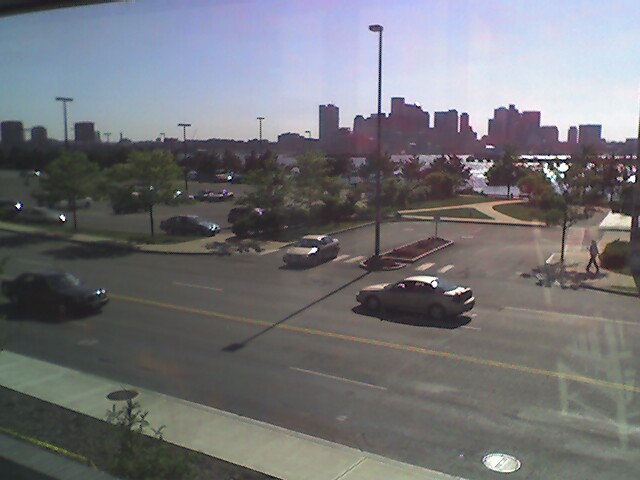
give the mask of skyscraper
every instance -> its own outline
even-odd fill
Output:
[[[24,143],[24,134],[23,123],[19,121],[4,121],[0,123],[0,132],[2,144],[3,147],[8,148],[21,145]]]
[[[333,104],[319,105],[319,137],[320,147],[326,150],[331,144],[334,139],[335,139],[339,129],[339,108]]]
[[[442,148],[443,152],[441,153],[451,153],[455,150],[455,146],[458,134],[458,114],[457,110],[453,109],[446,112],[435,112],[434,117],[434,142]]]
[[[47,138],[47,131],[45,127],[41,126],[34,126],[31,130],[31,142],[34,144],[41,145],[46,143],[48,139]]]
[[[601,135],[602,129],[602,125],[589,124],[591,125],[579,125],[578,132],[578,141],[579,145],[584,146],[591,145],[597,148],[601,147],[602,140]]]
[[[75,125],[75,141],[77,142],[92,143],[96,141],[95,126],[93,122],[76,122]]]

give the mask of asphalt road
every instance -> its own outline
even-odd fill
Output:
[[[308,270],[282,269],[281,254],[195,257],[94,252],[80,245],[0,235],[0,247],[10,258],[8,275],[31,269],[64,268],[108,289],[113,299],[101,314],[56,324],[31,315],[20,316],[5,307],[9,319],[0,323],[2,332],[9,334],[8,349],[125,382],[146,387],[425,467],[472,479],[500,478],[480,464],[484,454],[497,451],[516,455],[523,467],[509,477],[530,479],[639,478],[637,458],[640,404],[635,351],[640,335],[637,299],[583,290],[576,291],[539,287],[521,275],[558,250],[559,230],[460,224],[440,224],[438,235],[454,240],[455,244],[397,272],[368,273],[357,267],[357,259],[372,253],[372,227],[339,234],[343,250],[337,260]],[[358,308],[353,296],[364,285],[420,273],[442,275],[472,287],[478,303],[470,315],[440,323],[407,315],[384,313],[382,320]],[[382,225],[382,249],[387,249],[433,234],[433,223],[401,222]],[[575,227],[568,236],[568,248],[583,248],[585,228]]]

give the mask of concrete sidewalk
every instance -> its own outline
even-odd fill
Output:
[[[409,220],[433,220],[434,216],[429,212],[432,212],[462,208],[473,208],[490,218],[487,219],[481,219],[449,217],[440,213],[440,221],[453,222],[490,224],[520,226],[526,226],[543,227],[547,225],[543,222],[535,221],[526,221],[514,218],[501,213],[494,209],[495,206],[504,204],[517,203],[525,203],[525,200],[499,200],[501,201],[485,202],[442,207],[438,207],[422,209],[402,210],[397,213],[403,218]]]
[[[419,480],[462,480],[457,477],[400,462],[216,409],[52,364],[3,350],[0,354],[0,385],[98,419],[104,420],[114,402],[107,399],[109,393],[125,389],[137,392],[136,401],[140,402],[142,408],[150,412],[147,418],[152,426],[165,425],[164,439],[172,443],[286,480]]]

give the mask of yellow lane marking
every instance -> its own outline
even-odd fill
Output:
[[[468,363],[511,370],[541,376],[561,379],[613,389],[640,393],[640,386],[629,385],[597,379],[585,376],[548,370],[516,364],[430,349],[422,347],[356,336],[292,325],[276,323],[240,316],[183,306],[145,299],[114,294],[110,294],[112,299],[200,315],[218,318],[253,325],[272,328],[299,333],[335,339],[411,352]]]

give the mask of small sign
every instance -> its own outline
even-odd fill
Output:
[[[435,222],[439,222],[441,219],[440,215],[434,215],[434,217],[433,217]]]

